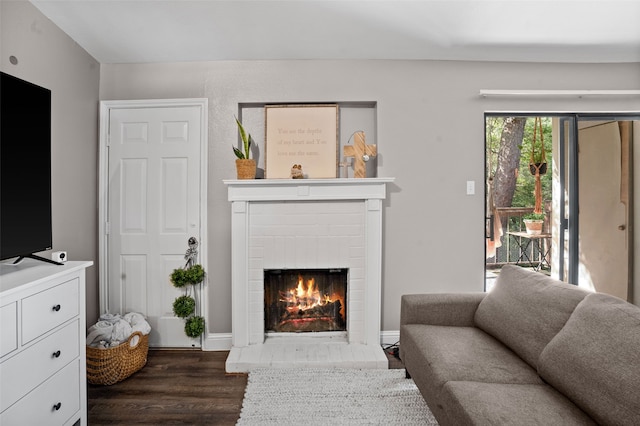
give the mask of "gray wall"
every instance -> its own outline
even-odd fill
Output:
[[[394,331],[399,329],[399,301],[401,294],[434,291],[481,291],[483,287],[484,243],[483,232],[484,111],[640,111],[640,98],[621,99],[603,98],[565,99],[479,98],[479,89],[640,89],[640,64],[539,64],[425,61],[273,61],[114,65],[101,65],[38,12],[29,2],[0,2],[1,26],[0,68],[4,71],[53,90],[53,146],[54,250],[67,250],[72,259],[97,260],[97,206],[98,100],[206,97],[209,101],[209,239],[209,328],[216,333],[231,332],[230,292],[230,209],[222,180],[235,177],[234,157],[229,145],[238,141],[232,115],[237,114],[239,104],[267,102],[377,102],[378,175],[396,177],[385,204],[383,270],[383,330]],[[87,311],[89,323],[98,317],[97,265],[88,271]],[[465,196],[466,180],[476,181],[477,196]],[[20,59],[17,67],[8,62],[10,54]]]
[[[230,145],[237,141],[234,117],[240,104],[267,102],[377,102],[378,176],[396,177],[385,204],[383,270],[383,331],[399,330],[399,297],[405,293],[483,291],[484,246],[483,227],[484,111],[640,111],[640,99],[585,98],[555,99],[480,98],[479,89],[640,89],[640,64],[543,64],[413,61],[302,61],[215,62],[117,65],[102,65],[100,96],[102,100],[149,98],[205,97],[209,99],[209,239],[209,330],[223,334],[231,331],[230,248],[230,209],[222,179],[235,178],[234,157]],[[476,181],[476,196],[465,194],[467,179]]]
[[[28,2],[24,1],[1,1],[0,6],[0,70],[52,90],[52,194],[53,250],[67,250],[70,260],[93,260],[95,265],[87,270],[87,323],[93,323],[98,313],[97,248],[97,187],[98,119],[99,63]],[[15,56],[18,60],[17,65],[10,64],[9,56]],[[50,256],[48,251],[43,256]]]

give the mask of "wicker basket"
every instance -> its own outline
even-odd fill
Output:
[[[111,385],[122,381],[141,369],[147,363],[148,345],[148,335],[144,335],[139,332],[134,332],[127,341],[115,347],[103,349],[87,346],[86,351],[87,377],[88,382],[92,384],[107,385]],[[138,336],[137,344],[132,346],[135,336]]]

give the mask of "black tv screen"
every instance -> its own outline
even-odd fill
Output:
[[[16,257],[29,256],[34,253],[52,248],[51,170],[51,91],[13,76],[0,72],[0,260]]]

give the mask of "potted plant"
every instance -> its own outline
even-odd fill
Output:
[[[531,235],[538,235],[542,233],[542,231],[545,215],[542,213],[529,213],[523,216],[523,221],[525,225],[526,232]]]
[[[540,117],[535,117],[533,138],[531,146],[529,169],[531,174],[535,176],[541,176],[547,173],[546,153],[545,152],[542,122]],[[536,135],[539,130],[539,145],[537,148],[537,137]]]
[[[250,134],[246,132],[241,122],[240,122],[236,116],[235,119],[242,142],[243,150],[239,149],[234,146],[233,151],[237,158],[236,160],[237,178],[240,179],[254,179],[256,175],[256,163],[254,159],[250,159],[250,150],[252,139]]]
[[[544,151],[541,153],[537,151],[533,152],[532,150],[532,157],[534,158],[529,164],[529,170],[532,175],[536,177],[536,172],[540,176],[546,174],[547,170],[547,164],[546,159],[543,158]]]

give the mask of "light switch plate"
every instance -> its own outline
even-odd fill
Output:
[[[467,181],[466,186],[466,194],[469,195],[474,195],[475,193],[475,181]]]

